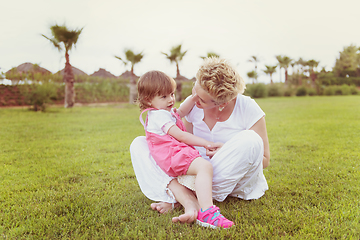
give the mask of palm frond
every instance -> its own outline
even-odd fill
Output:
[[[80,29],[70,30],[64,25],[62,26],[56,25],[50,27],[53,36],[56,41],[60,43],[61,42],[63,42],[64,45],[66,50],[71,50],[73,46],[75,46],[77,42],[79,37],[83,30],[83,28]]]
[[[125,61],[120,57],[116,56],[114,57],[120,60],[124,63],[125,66],[129,63]]]
[[[62,50],[60,43],[55,39],[52,39],[48,37],[43,34],[42,35],[42,36],[50,41],[55,47],[56,48],[60,51]]]

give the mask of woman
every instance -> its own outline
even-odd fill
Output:
[[[208,151],[204,148],[196,147],[204,159],[210,160],[213,166],[213,198],[220,202],[229,196],[247,200],[260,198],[268,188],[268,186],[262,170],[270,164],[270,153],[264,113],[254,100],[242,95],[246,86],[243,80],[230,64],[226,60],[217,58],[207,58],[197,73],[192,97],[196,101],[196,105],[186,117],[185,124],[187,131],[210,141],[225,143],[222,147],[212,151]],[[130,147],[131,157],[135,173],[142,192],[150,199],[159,202],[151,204],[151,208],[162,213],[166,212],[172,208],[177,201],[185,207],[185,213],[173,218],[173,222],[190,222],[194,221],[200,208],[196,198],[190,186],[193,179],[187,175],[178,179],[166,175],[156,164],[150,155],[145,137],[136,137]]]

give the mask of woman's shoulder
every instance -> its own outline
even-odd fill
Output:
[[[195,106],[193,108],[185,118],[188,122],[191,122],[202,121],[203,117],[204,119],[204,114],[203,109],[198,108],[195,104]]]
[[[250,97],[242,94],[238,94],[237,97],[238,102],[239,100],[242,101],[246,101],[244,102],[249,101],[254,100]]]
[[[246,96],[242,94],[238,94],[236,103],[238,108],[245,108],[249,107],[253,108],[254,107],[258,107],[258,105],[255,100],[248,96]]]

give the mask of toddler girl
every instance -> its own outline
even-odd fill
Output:
[[[196,175],[195,184],[195,191],[201,208],[198,213],[197,223],[202,226],[216,228],[220,227],[229,228],[235,224],[226,218],[220,213],[219,208],[213,205],[212,194],[212,183],[213,171],[211,163],[203,158],[193,146],[198,146],[210,149],[221,147],[223,143],[214,143],[186,132],[186,130],[181,118],[188,114],[194,105],[194,100],[190,98],[184,102],[178,110],[174,112],[176,82],[164,73],[159,71],[150,71],[141,76],[138,82],[138,100],[141,111],[140,120],[144,126],[146,134],[146,139],[152,156],[160,168],[170,176],[176,177],[183,175]],[[143,122],[142,115],[145,111],[149,111],[145,123]]]

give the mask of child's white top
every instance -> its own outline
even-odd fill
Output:
[[[233,137],[238,133],[244,130],[249,130],[256,122],[262,118],[265,114],[259,106],[254,100],[247,96],[241,95],[243,94],[238,94],[233,112],[227,120],[223,122],[217,122],[211,131],[203,120],[204,118],[204,110],[195,106],[189,114],[185,118],[188,122],[193,123],[193,134],[197,136],[213,142],[220,142],[225,143]],[[206,155],[206,149],[202,147],[195,147],[200,153],[203,158],[209,159]]]
[[[160,135],[166,135],[171,126],[176,125],[176,118],[169,111],[165,110],[149,110],[147,117],[148,117],[148,122],[146,128],[147,131],[150,132]]]

